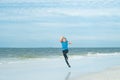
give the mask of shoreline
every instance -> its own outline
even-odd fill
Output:
[[[63,57],[61,58],[53,59],[46,59],[40,60],[42,59],[36,59],[24,60],[24,59],[19,61],[11,62],[8,65],[6,62],[2,64],[0,64],[0,72],[1,70],[0,76],[0,80],[35,80],[33,79],[38,80],[90,80],[89,77],[92,76],[91,80],[96,80],[97,77],[95,76],[99,74],[104,74],[99,71],[107,72],[106,71],[105,69],[109,70],[109,68],[116,66],[120,66],[120,56],[114,55],[116,56],[110,56],[92,57],[75,58],[71,57],[70,56],[69,61],[72,67],[70,68],[67,66]],[[117,73],[117,75],[120,74],[120,67],[116,68],[111,69],[114,71],[119,71]],[[118,80],[118,79],[111,78],[110,80]],[[102,80],[108,80],[110,79],[99,79]],[[84,79],[87,75],[88,79]],[[113,73],[116,74],[115,72]],[[110,75],[112,74],[107,74]],[[105,75],[100,75],[103,76]],[[95,79],[93,79],[94,77]],[[90,74],[91,73],[93,74]],[[88,75],[89,74],[91,75]]]
[[[109,68],[105,70],[99,72],[89,73],[85,75],[83,75],[79,77],[75,78],[77,79],[71,79],[74,80],[120,80],[120,66],[116,66],[116,67]]]

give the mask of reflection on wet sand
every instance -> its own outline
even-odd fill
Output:
[[[68,72],[67,76],[66,76],[65,80],[69,80],[71,73],[72,72]]]

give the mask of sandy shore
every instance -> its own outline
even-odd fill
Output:
[[[80,77],[76,79],[73,80],[120,80],[120,67],[113,67],[115,68],[111,68],[104,71],[90,74],[85,75]]]
[[[13,61],[5,62],[0,64],[0,80],[120,80],[120,67],[115,67],[120,65],[120,56],[108,56],[104,57],[87,57],[78,59],[78,58],[73,59],[73,58],[69,60],[70,64],[71,64],[71,68],[68,68],[68,67],[65,62],[63,58],[57,59],[42,59],[44,60],[38,59],[23,60]],[[113,67],[115,68],[110,68]]]

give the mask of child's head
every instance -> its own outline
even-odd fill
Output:
[[[66,42],[67,40],[64,36],[63,38],[63,42]]]

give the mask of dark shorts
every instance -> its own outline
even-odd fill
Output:
[[[64,50],[63,51],[64,54],[68,53],[68,49]]]

